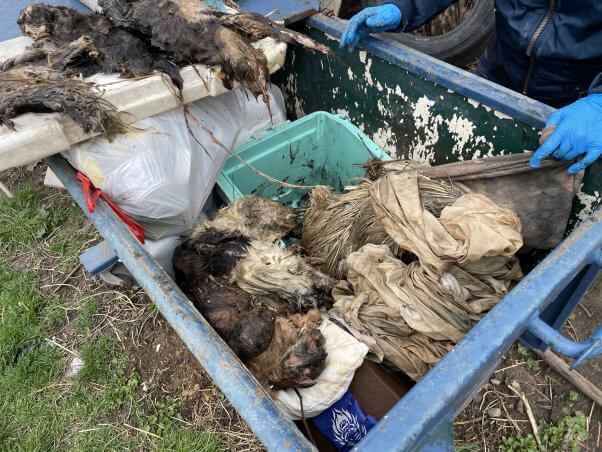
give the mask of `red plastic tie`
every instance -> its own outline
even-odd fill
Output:
[[[145,242],[144,226],[138,223],[125,214],[114,202],[103,193],[101,189],[95,187],[90,180],[85,174],[78,172],[75,177],[82,185],[86,206],[89,213],[94,213],[96,209],[98,199],[100,198],[104,200],[132,233],[140,243],[144,244]]]
[[[80,172],[78,172],[76,176],[77,180],[81,182],[85,200],[85,202],[89,213],[94,213],[96,208],[97,202],[101,194],[101,190],[94,187],[91,181],[87,176]],[[93,192],[91,197],[90,193],[91,189]]]

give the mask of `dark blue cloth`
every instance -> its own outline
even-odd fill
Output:
[[[525,94],[545,102],[568,103],[589,92],[602,92],[602,0],[554,0],[550,19],[532,48],[531,55],[534,60],[532,74]],[[489,62],[489,66],[498,66],[504,73],[505,85],[522,93],[532,59],[526,54],[529,43],[547,11],[551,0],[496,0],[497,49],[489,49],[498,53],[496,63]],[[397,5],[402,11],[404,17],[401,31],[411,31],[430,21],[456,0],[388,0],[381,2]]]
[[[345,452],[349,450],[360,441],[377,422],[373,417],[364,413],[355,398],[350,392],[346,392],[344,396],[336,403],[312,420],[315,425],[326,438],[340,451]]]

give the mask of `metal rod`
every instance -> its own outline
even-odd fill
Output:
[[[283,450],[306,451],[315,449],[302,434],[292,421],[286,418],[275,406],[266,391],[248,371],[245,367],[147,251],[126,228],[106,203],[99,199],[97,210],[92,214],[87,212],[81,188],[75,178],[75,170],[61,156],[55,156],[46,160],[53,171],[99,232],[113,248],[121,260],[148,295],[191,352],[262,443],[269,450]]]
[[[571,357],[576,358],[591,348],[592,344],[592,338],[582,342],[576,342],[566,337],[560,332],[543,321],[537,313],[528,323],[528,330],[545,343],[561,354]]]

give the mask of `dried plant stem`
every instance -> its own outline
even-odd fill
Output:
[[[512,381],[511,383],[507,385],[508,389],[518,396],[522,401],[534,435],[536,441],[539,447],[541,447],[542,443],[536,421],[533,412],[526,396],[520,388],[520,384],[516,381]]]

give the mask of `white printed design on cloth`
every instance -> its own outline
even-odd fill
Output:
[[[342,445],[353,445],[359,442],[367,433],[365,425],[361,424],[353,414],[346,410],[333,409],[334,416],[333,417],[331,427],[334,433],[335,441]]]

